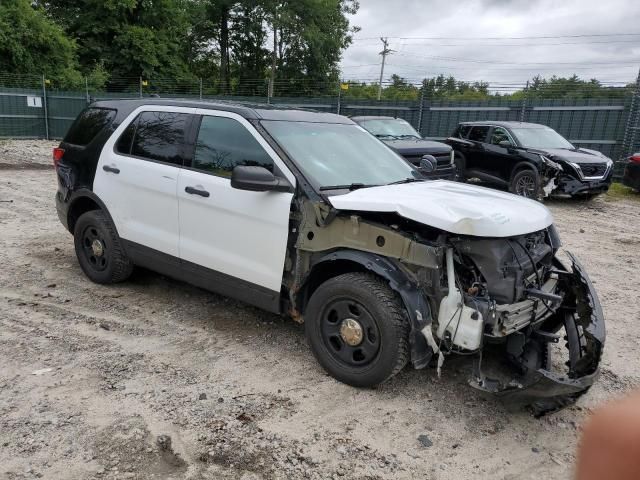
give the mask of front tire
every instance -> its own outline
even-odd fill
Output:
[[[524,169],[515,173],[511,181],[509,188],[510,192],[523,197],[534,199],[538,199],[540,188],[540,181],[537,172],[531,169]]]
[[[409,324],[405,308],[398,296],[382,279],[367,273],[346,273],[326,281],[314,292],[306,308],[305,323],[305,333],[315,358],[328,373],[341,382],[357,387],[373,387],[387,380],[396,374],[407,364],[409,357]]]
[[[80,265],[86,276],[95,283],[106,284],[121,282],[125,280],[131,275],[133,264],[124,251],[119,237],[113,225],[105,213],[99,210],[94,210],[82,214],[76,223],[74,230],[74,242],[76,254]]]

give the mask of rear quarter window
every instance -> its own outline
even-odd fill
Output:
[[[471,129],[471,125],[459,125],[455,131],[453,136],[458,138],[465,139],[467,138]]]
[[[485,142],[490,128],[489,126],[474,126],[470,131],[467,138],[470,140],[480,142]]]
[[[88,108],[83,111],[76,119],[65,136],[64,142],[75,145],[82,146],[88,145],[100,132],[112,122],[116,115],[116,110],[100,108]]]
[[[158,161],[182,167],[186,144],[186,133],[192,115],[184,113],[152,111],[144,111],[139,114],[127,127],[117,141],[115,147],[116,152],[123,154],[154,161]]]

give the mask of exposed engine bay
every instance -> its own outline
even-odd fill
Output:
[[[596,375],[604,341],[604,332],[601,307],[580,264],[569,253],[572,269],[567,268],[555,257],[561,244],[552,225],[546,230],[516,237],[499,239],[451,238],[446,253],[447,294],[440,302],[435,333],[439,343],[434,350],[438,355],[438,366],[442,366],[445,353],[478,353],[471,386],[490,392],[504,394],[532,402],[528,405],[538,415],[561,408],[586,391]],[[503,352],[515,375],[501,379],[482,366],[482,350],[488,346],[497,346]],[[554,373],[550,347],[553,343],[565,346],[562,364],[564,369]]]
[[[291,250],[297,252],[290,262],[291,315],[302,322],[304,314],[296,308],[304,303],[305,284],[313,283],[313,270],[319,267],[338,269],[344,264],[361,263],[367,269],[387,279],[404,301],[411,324],[410,343],[413,368],[435,365],[439,374],[446,375],[446,359],[453,355],[467,356],[473,364],[468,384],[478,389],[503,396],[515,405],[526,405],[538,416],[572,404],[596,380],[605,338],[603,313],[593,286],[577,259],[567,252],[569,267],[559,261],[560,240],[553,225],[527,234],[491,238],[450,233],[392,213],[352,211],[342,212],[305,202],[293,221],[298,234]]]

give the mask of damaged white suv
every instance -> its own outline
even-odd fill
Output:
[[[580,263],[568,253],[568,266],[557,259],[560,242],[548,209],[534,201],[489,189],[445,181],[428,181],[392,150],[347,118],[330,114],[256,106],[158,100],[97,101],[80,115],[53,156],[59,184],[56,204],[61,221],[74,236],[76,251],[82,270],[96,283],[124,281],[137,264],[303,322],[310,346],[319,363],[336,379],[361,388],[386,381],[408,364],[420,369],[433,362],[440,372],[447,355],[470,355],[469,383],[483,390],[503,394],[542,413],[566,406],[589,388],[597,376],[605,338],[603,313],[592,285]],[[555,361],[551,353],[564,356],[564,361]]]

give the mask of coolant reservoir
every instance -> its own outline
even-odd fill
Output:
[[[474,309],[463,304],[462,296],[455,284],[455,275],[453,261],[453,251],[450,247],[446,253],[446,261],[448,285],[449,294],[442,299],[440,306],[438,317],[438,327],[437,334],[440,339],[444,338],[447,331],[453,344],[468,350],[475,350],[479,348],[481,344],[483,331],[483,319],[481,313]]]

